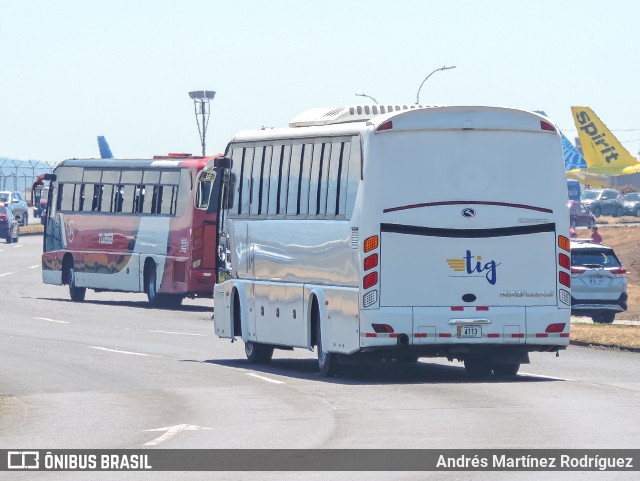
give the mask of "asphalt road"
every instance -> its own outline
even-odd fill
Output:
[[[87,293],[86,303],[71,303],[66,287],[43,285],[40,276],[41,236],[23,236],[18,244],[0,244],[0,449],[237,448],[530,448],[638,448],[640,440],[640,354],[571,347],[557,358],[552,354],[534,354],[515,379],[475,381],[468,378],[460,364],[437,360],[410,366],[382,366],[378,369],[353,369],[347,377],[324,379],[317,372],[314,352],[277,350],[271,365],[255,368],[246,363],[243,345],[214,337],[210,300],[186,301],[182,311],[148,309],[144,294]],[[82,478],[81,473],[47,474],[46,479],[425,479],[532,479],[541,473],[231,473],[154,473],[105,473]],[[572,473],[544,473],[548,479],[638,479],[630,473]]]

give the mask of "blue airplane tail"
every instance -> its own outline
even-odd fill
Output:
[[[575,169],[584,169],[587,167],[585,159],[582,154],[578,151],[562,132],[560,132],[561,137],[564,156],[565,164],[565,170],[567,171]],[[548,117],[544,111],[535,111],[535,112]]]
[[[101,158],[105,159],[109,158],[113,158],[113,154],[112,153],[109,145],[104,136],[99,136],[97,137],[100,153]]]

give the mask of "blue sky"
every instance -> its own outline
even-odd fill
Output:
[[[637,111],[640,62],[637,55],[640,2],[572,0],[502,1],[325,0],[321,2],[299,1],[114,0],[105,2],[65,0],[0,0],[0,156],[47,161],[99,156],[96,135],[105,135],[116,157],[144,157],[171,152],[200,152],[200,145],[189,90],[216,90],[207,140],[209,154],[223,151],[230,138],[238,131],[265,126],[282,126],[305,109],[360,102],[353,94],[365,92],[383,102],[414,103],[418,87],[427,74],[442,65],[456,65],[457,69],[435,73],[422,87],[421,103],[456,105],[495,105],[546,111],[572,140],[575,134],[570,105],[590,105],[611,129],[638,129],[615,133],[628,149],[637,158],[640,147],[640,117]]]

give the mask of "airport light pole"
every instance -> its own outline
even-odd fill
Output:
[[[194,102],[194,108],[196,120],[202,148],[202,156],[206,156],[206,135],[210,114],[210,102],[215,96],[216,92],[214,91],[200,90],[202,91],[193,91],[189,92],[189,96]]]
[[[379,102],[373,97],[369,95],[363,93],[361,94],[354,94],[357,96],[365,97],[371,99],[375,104],[379,104]]]
[[[422,82],[417,92],[416,100],[415,105],[419,104],[419,98],[420,92],[424,84],[429,78],[431,76],[435,73],[439,71],[447,70],[456,68],[456,66],[444,66],[434,70],[428,75],[426,77]]]

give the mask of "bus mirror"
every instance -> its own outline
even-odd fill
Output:
[[[48,173],[44,174],[44,180],[56,180],[56,174],[51,173]]]
[[[230,169],[232,165],[232,161],[230,158],[224,157],[219,157],[214,160],[214,165],[217,169],[218,168]]]

